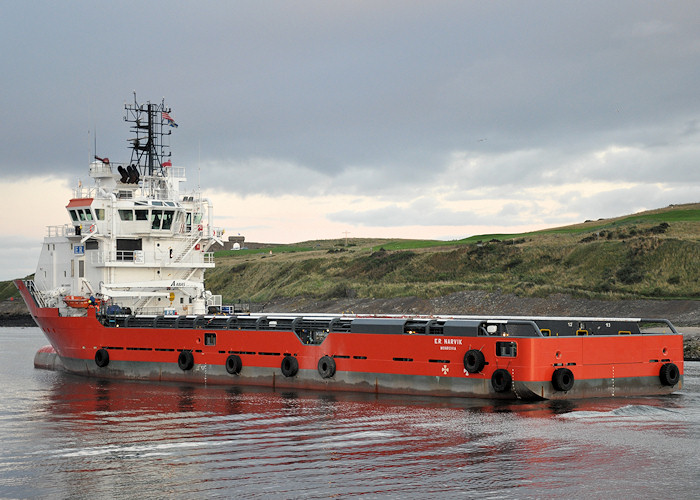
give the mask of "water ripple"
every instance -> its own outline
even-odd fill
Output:
[[[49,497],[63,498],[122,497],[188,498],[199,497],[294,498],[432,496],[500,498],[562,497],[693,496],[700,471],[696,444],[700,435],[700,397],[693,391],[672,397],[578,402],[507,403],[366,395],[292,392],[92,380],[32,369],[33,343],[44,344],[39,335],[7,336],[17,354],[11,355],[0,345],[3,386],[0,390],[0,429],[4,438],[0,454],[0,498]],[[687,364],[685,388],[700,387],[700,364]]]

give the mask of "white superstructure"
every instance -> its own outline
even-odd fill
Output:
[[[132,159],[130,164],[116,164],[100,157],[90,164],[89,173],[95,184],[90,187],[78,186],[66,208],[71,224],[49,227],[35,275],[34,284],[38,297],[47,306],[60,308],[62,314],[78,315],[86,313],[80,305],[81,298],[88,299],[146,314],[204,314],[209,306],[220,306],[220,296],[213,296],[204,290],[204,270],[214,267],[213,254],[206,252],[224,232],[213,226],[213,210],[210,201],[201,197],[200,191],[184,192],[179,189],[186,179],[184,168],[174,167],[163,153],[162,137],[171,133],[165,131],[170,115],[164,105],[126,105],[127,117],[137,138],[131,139]]]

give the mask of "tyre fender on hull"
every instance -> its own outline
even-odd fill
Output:
[[[566,392],[572,389],[574,384],[575,380],[573,373],[569,369],[565,368],[559,368],[554,371],[552,378],[552,383],[554,388],[558,391],[562,391]]]
[[[225,364],[226,370],[230,375],[236,375],[240,373],[242,368],[242,362],[241,358],[237,355],[229,355],[226,360]]]
[[[286,377],[292,377],[296,375],[299,368],[298,361],[295,357],[287,355],[283,359],[281,363],[281,370],[282,374]]]
[[[680,373],[678,367],[673,363],[664,363],[660,369],[659,377],[662,384],[668,386],[673,386],[677,384],[680,378]]]
[[[95,362],[98,367],[106,367],[109,363],[109,355],[107,350],[101,347],[95,354]]]
[[[194,364],[194,359],[193,355],[191,351],[181,351],[178,357],[178,365],[181,370],[187,371],[193,368]]]
[[[494,390],[499,393],[507,391],[511,389],[512,381],[512,376],[507,370],[503,369],[496,369],[492,375],[491,379],[491,383]]]
[[[482,351],[475,349],[469,349],[465,354],[463,360],[465,370],[470,373],[478,373],[482,371],[485,365],[485,357]]]
[[[334,359],[329,356],[324,356],[319,359],[318,366],[318,371],[322,378],[326,379],[333,377],[336,371],[336,365]]]

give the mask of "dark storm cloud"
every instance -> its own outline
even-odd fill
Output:
[[[60,171],[67,176],[81,176],[91,156],[97,128],[98,154],[125,161],[127,131],[120,108],[136,88],[140,99],[159,101],[164,94],[180,126],[172,137],[175,164],[201,167],[201,185],[249,194],[291,192],[327,194],[336,191],[390,197],[442,183],[445,192],[495,186],[557,185],[579,179],[698,181],[694,159],[700,109],[696,96],[700,75],[700,11],[693,2],[298,2],[187,2],[17,2],[4,4],[0,23],[3,75],[0,172],[8,178]],[[615,147],[633,151],[623,155],[608,154],[608,162],[595,161],[596,155]],[[455,158],[475,163],[470,167],[455,165]]]

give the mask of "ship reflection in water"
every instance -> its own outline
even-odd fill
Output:
[[[698,473],[696,442],[700,435],[697,363],[688,363],[687,385],[696,392],[667,397],[619,400],[568,401],[515,404],[490,401],[297,392],[277,392],[245,389],[88,379],[60,373],[35,371],[36,384],[23,437],[14,436],[2,462],[14,464],[2,477],[3,496],[102,497],[248,497],[305,498],[368,494],[372,496],[423,496],[427,493],[464,497],[637,496],[691,496]]]

